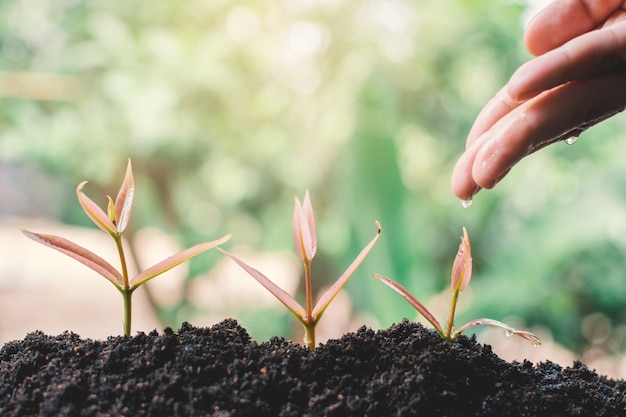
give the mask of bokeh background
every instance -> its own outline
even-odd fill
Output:
[[[625,119],[619,116],[585,132],[574,146],[557,144],[523,161],[496,189],[480,193],[470,208],[464,209],[449,189],[450,174],[476,114],[519,65],[530,58],[522,44],[523,24],[546,2],[502,0],[193,0],[178,2],[163,0],[7,0],[0,2],[0,342],[23,337],[28,330],[74,331],[88,338],[121,333],[122,299],[110,284],[74,261],[22,237],[19,228],[61,234],[115,260],[112,244],[89,222],[75,199],[75,185],[89,179],[85,192],[104,206],[107,194],[115,194],[131,157],[138,189],[128,242],[136,268],[145,267],[187,246],[232,232],[227,247],[302,299],[301,268],[293,252],[291,229],[294,196],[310,191],[318,224],[319,246],[313,269],[316,293],[333,282],[375,233],[375,219],[383,224],[382,238],[322,320],[320,337],[335,337],[364,325],[381,328],[405,318],[419,320],[414,309],[372,277],[373,271],[395,278],[444,318],[448,304],[450,271],[463,226],[468,227],[474,254],[474,279],[460,300],[459,323],[478,317],[490,317],[539,333],[551,348],[536,349],[520,340],[507,340],[498,330],[478,330],[480,342],[505,343],[499,353],[533,357],[542,349],[543,359],[580,358],[610,375],[624,376],[626,341],[626,216]],[[274,298],[217,252],[210,252],[138,290],[134,331],[148,331],[189,321],[200,327],[227,317],[237,318],[258,341],[278,336],[300,340],[299,322]]]

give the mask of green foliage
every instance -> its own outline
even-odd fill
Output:
[[[289,248],[289,201],[305,187],[318,197],[319,239],[329,243],[317,255],[317,262],[328,266],[328,277],[335,276],[368,237],[362,226],[377,218],[385,226],[387,237],[363,264],[364,271],[385,270],[409,290],[417,290],[426,298],[443,290],[447,281],[441,278],[460,223],[475,231],[476,265],[482,272],[472,285],[481,295],[465,314],[517,315],[529,325],[548,324],[558,340],[582,351],[586,345],[578,320],[596,310],[621,323],[612,300],[583,283],[607,282],[603,291],[624,299],[626,287],[621,284],[626,204],[623,161],[626,143],[616,139],[624,124],[618,118],[585,132],[575,146],[555,145],[521,163],[496,190],[480,193],[471,209],[462,209],[449,190],[450,173],[477,112],[528,56],[521,43],[523,6],[513,1],[302,0],[284,1],[244,0],[138,1],[37,1],[0,1],[0,68],[25,82],[16,92],[14,78],[0,77],[0,164],[34,164],[72,185],[87,177],[94,192],[105,195],[112,189],[124,155],[132,157],[137,185],[145,192],[137,196],[136,228],[149,225],[176,232],[187,245],[228,229],[235,237],[233,243],[276,249]],[[354,281],[347,284],[355,308],[372,312],[382,327],[414,313],[410,306],[399,305],[393,292],[381,293],[375,280]],[[48,204],[60,208],[69,223],[84,224],[84,215],[65,203],[72,189]],[[214,260],[204,258],[190,265],[195,274],[206,270]],[[54,74],[61,78],[32,80],[33,74]],[[587,262],[581,270],[580,254]]]

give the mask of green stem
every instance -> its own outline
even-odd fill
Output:
[[[113,237],[115,241],[121,265],[123,282],[120,291],[122,294],[124,306],[124,334],[129,337],[131,333],[132,313],[132,293],[133,291],[130,287],[130,283],[126,259],[123,246],[122,238],[120,233],[115,233]]]
[[[129,281],[128,270],[122,240],[121,234],[118,233],[113,236],[116,244],[120,261],[122,272],[123,281],[122,285],[124,290],[128,290],[130,286]]]
[[[133,291],[129,289],[121,290],[123,298],[124,306],[124,332],[125,336],[130,336],[131,332],[132,306],[132,293]]]
[[[302,321],[304,326],[305,333],[304,340],[310,351],[314,351],[316,346],[315,337],[315,328],[317,324],[317,320],[312,316],[313,302],[311,278],[311,263],[304,261],[305,277],[305,285],[306,307],[306,315]]]
[[[163,312],[156,300],[149,282],[142,285],[148,304],[155,317],[159,323],[160,327],[168,327],[166,326],[175,327]],[[137,255],[137,252],[133,243],[135,241],[134,236],[134,230],[128,227],[125,232],[127,245],[126,247],[128,255],[132,263],[136,266],[136,270],[141,271],[143,270],[141,263]],[[183,283],[185,294],[187,294],[186,286],[188,286],[188,279]],[[187,299],[188,295],[184,295],[185,299]],[[184,303],[183,299],[180,303]]]
[[[315,334],[315,328],[317,324],[317,323],[312,321],[312,322],[305,323],[303,322],[305,334],[304,337],[304,341],[307,346],[312,353],[315,349],[316,345]]]
[[[313,304],[312,297],[311,270],[311,266],[310,262],[304,262],[305,276],[305,285],[306,305],[306,309],[307,321],[310,322],[313,320],[312,315]]]
[[[457,288],[453,292],[450,311],[447,326],[446,332],[444,336],[446,340],[452,341],[455,339],[451,335],[454,323],[455,312],[458,299],[459,291]]]

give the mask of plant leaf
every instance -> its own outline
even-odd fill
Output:
[[[313,259],[316,253],[317,247],[317,238],[316,225],[314,213],[310,198],[308,189],[305,193],[305,195],[302,207],[303,209],[303,221],[307,224],[308,228],[308,233],[310,249],[310,259]]]
[[[22,229],[22,233],[27,237],[46,246],[53,248],[82,263],[112,282],[116,287],[120,288],[122,284],[122,276],[111,264],[92,252],[66,239],[57,236],[35,233]]]
[[[299,258],[303,261],[305,261],[305,252],[303,239],[302,232],[301,222],[302,214],[301,215],[302,209],[299,199],[295,196],[293,222],[292,229],[294,244],[295,249]]]
[[[317,239],[314,215],[308,191],[305,194],[304,204],[301,204],[298,198],[295,198],[295,202],[293,224],[293,233],[294,243],[298,256],[306,263],[310,263],[315,255],[317,247]]]
[[[331,287],[327,289],[318,301],[312,312],[314,320],[318,320],[331,302],[345,285],[369,253],[379,237],[382,231],[380,223],[377,220],[376,224],[377,228],[377,232],[373,239],[369,243],[359,254],[352,263],[340,277]]]
[[[124,179],[115,201],[115,207],[116,211],[115,216],[118,233],[122,233],[126,228],[129,222],[132,212],[135,192],[134,179],[132,171],[131,161],[129,158]]]
[[[468,234],[466,228],[463,226],[463,237],[461,237],[461,242],[455,259],[453,265],[451,277],[451,286],[453,290],[463,291],[469,283],[472,273],[472,261],[471,246]]]
[[[464,331],[471,327],[482,325],[487,325],[500,328],[504,330],[508,336],[516,335],[530,342],[535,346],[541,346],[541,340],[535,335],[529,332],[525,331],[518,330],[508,325],[503,323],[496,320],[485,318],[479,318],[471,321],[460,327],[455,333],[454,339]]]
[[[131,279],[130,285],[130,289],[133,290],[149,280],[154,278],[159,275],[204,252],[226,242],[230,239],[230,233],[214,241],[201,243],[194,246],[172,256],[150,267]]]
[[[271,293],[291,311],[300,321],[304,323],[306,313],[304,308],[289,294],[273,282],[263,274],[257,270],[251,267],[235,256],[220,248],[216,249],[228,256]]]
[[[81,206],[90,219],[102,230],[110,234],[115,234],[117,229],[106,213],[94,202],[82,192],[82,189],[87,182],[88,181],[82,181],[77,187],[76,191],[79,202]]]
[[[407,301],[427,320],[432,324],[439,334],[443,336],[444,332],[442,327],[440,324],[430,311],[418,300],[404,287],[400,284],[393,280],[384,276],[375,273],[373,276],[382,282],[402,296]]]
[[[110,221],[111,220],[114,224],[116,218],[115,211],[115,204],[113,200],[110,196],[107,196],[108,201],[107,210],[107,215]]]

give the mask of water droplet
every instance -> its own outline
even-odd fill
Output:
[[[541,341],[537,339],[533,339],[531,342],[533,346],[534,347],[536,348],[541,346],[542,345]]]
[[[572,145],[576,143],[578,139],[578,137],[576,136],[572,136],[567,138],[563,141],[568,145]]]
[[[515,333],[513,331],[509,330],[505,330],[505,335],[508,337],[510,337],[514,335]]]
[[[467,200],[462,200],[461,205],[462,203],[463,208],[469,208],[472,204],[473,200],[471,199],[465,199]]]

